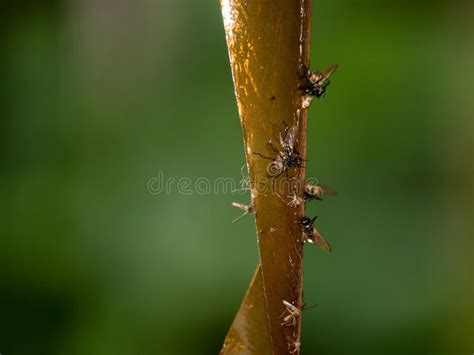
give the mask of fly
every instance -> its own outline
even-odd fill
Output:
[[[299,220],[299,224],[303,235],[303,242],[307,242],[313,244],[317,244],[323,251],[327,252],[331,252],[331,246],[324,238],[316,228],[314,225],[314,221],[315,221],[317,217],[311,219],[305,216]]]
[[[304,160],[296,148],[298,127],[294,126],[290,128],[285,122],[283,122],[285,126],[282,134],[277,126],[274,126],[274,131],[278,131],[276,135],[278,138],[279,149],[273,145],[271,139],[267,144],[267,149],[276,155],[276,157],[271,157],[263,155],[260,153],[254,152],[254,154],[271,161],[267,168],[267,172],[268,176],[276,179],[284,172],[288,176],[288,170],[291,168],[302,168]]]
[[[293,192],[293,194],[289,196],[290,200],[287,204],[288,206],[293,207],[297,207],[306,201],[305,200],[305,199],[299,196],[298,196],[296,192]]]
[[[330,83],[329,77],[335,72],[339,65],[335,64],[320,73],[318,70],[313,71],[309,70],[307,73],[307,85],[302,88],[306,96],[303,100],[302,108],[307,108],[311,103],[313,97],[322,98],[324,97],[328,86]]]
[[[298,340],[292,340],[291,338],[287,337],[289,349],[289,353],[292,354],[298,354],[300,350],[301,344],[302,343]]]
[[[246,215],[254,213],[254,209],[252,205],[247,205],[235,202],[232,202],[232,206],[236,207],[244,211],[244,213],[239,216],[232,221],[234,223],[236,222]]]
[[[307,202],[315,199],[318,200],[323,200],[323,197],[327,195],[336,195],[337,193],[335,190],[325,185],[319,184],[314,184],[307,182],[305,186],[304,196],[304,200]]]
[[[280,324],[283,326],[288,325],[286,326],[292,325],[296,325],[296,319],[299,317],[300,313],[299,309],[296,306],[289,302],[283,299],[283,303],[286,308],[284,313],[282,314],[283,322]]]
[[[309,85],[304,89],[305,93],[311,96],[316,96],[317,98],[321,98],[325,96],[327,86],[331,83],[329,79],[331,75],[335,72],[339,65],[335,64],[325,70],[321,72],[317,70],[313,71],[308,71],[308,79]]]

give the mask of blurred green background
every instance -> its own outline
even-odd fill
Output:
[[[216,178],[220,176],[238,178],[245,157],[218,1],[129,0],[84,0],[0,1],[0,187],[2,224],[0,242],[0,351],[1,355],[32,354],[104,355],[139,354],[217,354],[247,288],[258,260],[253,219],[230,223],[239,212],[230,206],[230,201],[248,202],[248,196],[214,195],[150,194],[146,184],[162,170],[165,177]],[[311,106],[309,129],[309,174],[338,189],[338,197],[308,206],[308,215],[318,214],[318,226],[335,248],[329,256],[312,247],[305,250],[305,299],[318,307],[303,313],[303,354],[472,354],[474,350],[474,228],[473,221],[474,136],[474,9],[472,1],[314,1],[312,65],[322,68],[336,62],[340,65],[325,99]]]

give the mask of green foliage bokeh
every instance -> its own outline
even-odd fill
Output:
[[[2,223],[0,242],[0,353],[5,354],[119,355],[124,354],[216,354],[245,292],[258,260],[253,220],[249,217],[234,225],[230,223],[240,213],[229,205],[233,201],[248,202],[248,195],[210,194],[149,193],[146,184],[163,170],[165,179],[231,177],[238,181],[243,160],[243,145],[218,1],[57,1],[39,3],[6,1],[0,5],[0,187]],[[303,354],[465,354],[474,352],[473,205],[473,128],[474,36],[472,5],[461,1],[435,2],[327,1],[314,1],[312,65],[322,68],[336,62],[340,65],[324,100],[313,103],[309,116],[308,173],[338,190],[338,196],[308,206],[308,215],[318,215],[318,227],[335,248],[330,256],[308,246],[305,251],[305,301],[319,306],[303,314]]]

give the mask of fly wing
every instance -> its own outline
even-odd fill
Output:
[[[285,138],[284,142],[292,149],[294,148],[296,144],[297,135],[298,131],[297,133],[298,128],[296,126],[292,126],[288,131]]]
[[[324,238],[316,228],[314,226],[313,231],[313,235],[314,243],[318,245],[322,250],[328,253],[331,252],[332,249],[330,245]]]
[[[338,66],[337,64],[334,64],[322,72],[321,71],[319,82],[320,85],[324,85],[325,83],[333,73],[337,70]]]
[[[323,184],[319,184],[323,190],[325,195],[337,195],[337,191],[334,189],[328,186]]]
[[[276,138],[281,146],[283,143],[282,132],[282,128],[275,124],[273,124],[272,127],[272,133],[275,140]]]

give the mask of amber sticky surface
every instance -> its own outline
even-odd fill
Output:
[[[309,59],[309,40],[311,3],[307,0],[222,0],[221,4],[237,103],[243,131],[245,152],[251,183],[260,260],[260,264],[241,307],[227,336],[222,353],[259,354],[277,354],[298,353],[294,345],[300,339],[300,317],[292,324],[282,326],[282,315],[285,311],[284,300],[301,308],[302,272],[302,254],[301,233],[297,222],[304,212],[304,204],[294,207],[288,206],[290,189],[294,190],[301,197],[303,193],[304,168],[289,170],[291,188],[285,173],[274,181],[266,175],[270,161],[253,154],[257,152],[271,157],[275,155],[267,149],[267,142],[271,139],[276,142],[274,126],[283,127],[283,121],[290,126],[298,125],[297,148],[304,159],[306,155],[306,110],[302,108],[301,87]]]
[[[271,354],[271,343],[266,310],[261,269],[259,264],[252,280],[246,295],[234,320],[225,341],[221,354]]]

